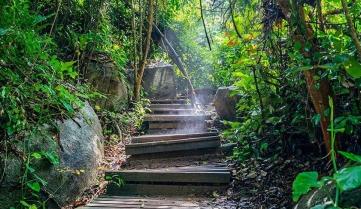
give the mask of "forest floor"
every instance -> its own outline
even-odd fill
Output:
[[[214,193],[211,198],[187,198],[187,201],[196,202],[204,208],[235,209],[288,209],[293,207],[293,203],[291,198],[292,186],[292,182],[298,173],[304,171],[316,170],[321,172],[327,168],[325,160],[314,155],[285,155],[283,156],[276,156],[260,159],[252,158],[241,163],[235,161],[230,159],[224,160],[232,169],[233,180],[230,186],[226,192],[222,194]],[[105,157],[101,170],[111,169],[118,170],[128,162],[125,153],[125,144],[129,143],[129,139],[117,140],[108,138],[108,142],[105,146]],[[85,192],[83,197],[67,208],[68,209],[84,205],[105,191],[106,183],[103,179],[102,173],[99,177],[99,184]],[[146,164],[153,168],[163,164],[164,162],[157,164],[150,162],[143,162],[141,166]],[[218,162],[222,159],[211,159],[206,156],[200,161],[209,161]],[[187,163],[176,159],[168,162],[181,163],[186,166]],[[140,166],[136,163],[131,165],[135,167]]]

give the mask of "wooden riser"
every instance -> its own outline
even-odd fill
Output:
[[[218,134],[218,132],[210,132],[206,133],[202,133],[186,134],[174,134],[156,135],[145,135],[137,137],[133,137],[131,141],[133,142],[131,143],[143,143],[147,142],[164,141],[182,139],[186,139],[200,137],[217,136]]]
[[[190,150],[205,149],[216,148],[220,147],[220,138],[216,136],[212,137],[204,137],[188,139],[176,140],[168,141],[154,142],[140,143],[127,145],[125,148],[126,155],[135,155],[153,153],[170,152],[177,151]]]
[[[194,185],[173,185],[151,184],[125,184],[122,188],[112,183],[110,183],[107,188],[107,195],[116,195],[133,196],[131,195],[157,196],[161,195],[168,196],[208,196],[215,192],[221,192],[226,190],[228,186],[222,185],[198,185],[200,186]]]
[[[190,102],[189,100],[183,99],[165,99],[163,100],[151,100],[151,104],[186,104]]]
[[[193,107],[192,105],[188,104],[152,104],[148,107],[151,109],[156,108],[163,108],[178,109],[192,109]]]
[[[132,196],[128,197],[116,196],[103,196],[95,199],[89,204],[85,207],[80,207],[80,209],[118,209],[116,208],[125,209],[123,208],[132,209],[137,209],[141,208],[150,209],[200,209],[199,205],[195,203],[174,198],[144,198],[137,196],[132,197]]]
[[[219,169],[207,170],[208,169],[197,171],[190,171],[186,169],[180,170],[174,169],[173,171],[161,170],[129,170],[113,172],[107,172],[105,176],[117,176],[121,178],[126,182],[151,182],[156,183],[154,182],[171,183],[169,184],[176,183],[194,183],[225,184],[229,183],[231,176],[229,171],[225,168],[217,168]]]
[[[180,130],[182,129],[200,131],[204,131],[207,126],[207,125],[204,121],[201,121],[197,122],[150,122],[149,124],[149,128],[150,130],[155,129],[176,129]]]
[[[211,119],[211,115],[196,115],[192,114],[184,115],[168,115],[154,114],[150,114],[145,116],[144,121],[149,122],[169,122],[188,121],[202,121]]]

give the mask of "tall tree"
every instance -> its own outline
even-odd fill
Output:
[[[153,27],[154,15],[154,0],[148,0],[148,6],[147,27],[146,38],[143,52],[143,56],[141,60],[139,65],[139,69],[135,69],[134,95],[134,99],[135,101],[139,101],[140,97],[140,93],[144,72],[147,62],[148,55],[151,43],[151,36]]]

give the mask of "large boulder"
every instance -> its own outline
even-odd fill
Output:
[[[233,94],[234,89],[236,88],[232,86],[229,87],[222,87],[218,88],[214,99],[214,104],[216,111],[221,119],[228,120],[234,120],[236,117],[236,106],[239,99],[239,97],[238,96]]]
[[[164,99],[175,98],[177,93],[176,88],[175,73],[172,65],[170,65],[162,63],[155,63],[157,64],[149,65],[147,66],[144,72],[143,81],[143,86],[144,90],[146,93],[148,98],[153,98]]]
[[[84,191],[97,183],[97,176],[98,168],[103,157],[103,140],[102,129],[98,118],[91,106],[87,102],[85,105],[74,118],[57,122],[58,136],[57,138],[49,126],[44,126],[34,135],[29,136],[22,145],[19,144],[17,150],[21,153],[24,146],[30,152],[44,153],[49,158],[33,162],[31,165],[39,179],[43,179],[46,183],[42,190],[48,198],[52,199],[53,204],[62,207],[76,200]],[[20,198],[16,199],[15,194],[20,194],[17,187],[23,174],[23,163],[19,156],[11,153],[6,156],[0,156],[0,173],[4,173],[4,177],[0,183],[0,205],[9,207],[14,205],[14,201],[19,202]],[[7,198],[3,191],[10,191],[15,196],[13,201]],[[57,157],[60,163],[50,163],[49,159],[56,161]]]
[[[197,88],[199,89],[194,89],[196,96],[197,102],[202,103],[200,104],[206,105],[212,103],[214,99],[216,93],[216,89],[210,88]]]
[[[97,90],[101,93],[108,97],[107,98],[98,100],[96,104],[104,108],[112,110],[118,110],[122,108],[122,106],[128,102],[129,98],[128,88],[126,80],[126,75],[121,74],[120,70],[110,56],[104,53],[97,52],[90,55],[87,59],[84,70],[84,74],[86,81],[90,84]]]

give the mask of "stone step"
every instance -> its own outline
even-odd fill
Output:
[[[160,100],[150,100],[151,104],[186,104],[190,102],[189,100],[185,99],[162,99]]]
[[[110,183],[107,189],[107,194],[116,195],[122,195],[126,194],[135,195],[164,195],[168,196],[177,195],[189,195],[193,194],[200,195],[205,195],[206,193],[210,193],[221,188],[223,189],[230,182],[231,176],[230,170],[224,166],[203,165],[201,166],[175,167],[168,168],[135,170],[129,170],[106,172],[107,179],[112,179],[116,182],[119,178],[124,184],[121,188],[114,183]]]
[[[148,209],[200,209],[199,204],[188,200],[184,200],[183,198],[152,198],[148,197],[130,196],[100,196],[84,207],[80,207],[80,209],[116,209],[120,208],[135,209],[143,208]]]
[[[201,137],[217,136],[218,134],[218,132],[205,132],[203,133],[182,134],[169,134],[151,135],[145,135],[136,137],[132,137],[131,141],[133,142],[131,143],[144,143],[149,142],[164,141],[181,139],[185,139]]]
[[[219,136],[210,136],[208,137],[202,137],[194,138],[182,139],[167,141],[160,141],[141,143],[130,144],[125,146],[125,151],[127,155],[140,155],[156,153],[161,153],[176,152],[192,150],[213,149],[217,149],[220,145],[220,140]]]
[[[194,107],[190,104],[150,104],[149,108],[151,109],[156,108],[162,108],[177,109],[191,109]]]
[[[171,122],[184,121],[202,121],[209,120],[211,119],[211,115],[203,115],[205,114],[199,115],[194,115],[190,114],[186,115],[169,115],[153,114],[149,114],[145,116],[144,121],[148,122],[163,121]]]

